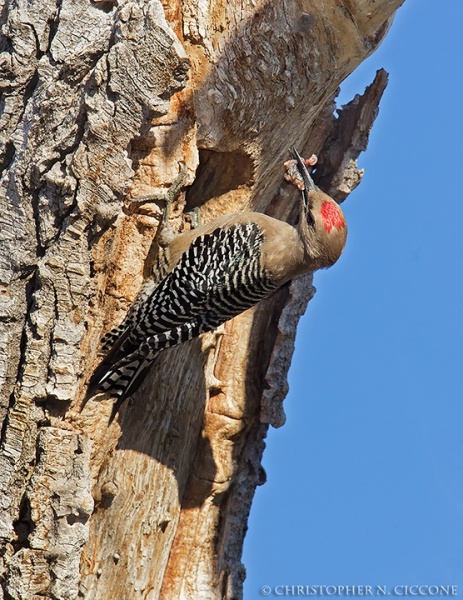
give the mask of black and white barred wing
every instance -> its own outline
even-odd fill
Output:
[[[196,238],[171,272],[144,303],[139,312],[139,319],[130,336],[130,341],[136,343],[147,335],[165,332],[190,321],[201,314],[207,322],[208,317],[220,318],[223,322],[242,312],[273,291],[274,287],[261,266],[261,249],[264,235],[255,223],[234,225],[227,228],[222,228]],[[212,323],[211,329],[218,326]]]
[[[135,391],[141,381],[142,376],[160,351],[196,337],[205,331],[209,331],[249,308],[273,291],[276,287],[261,266],[262,232],[256,223],[244,223],[218,229],[209,234],[198,236],[182,256],[176,266],[142,303],[137,303],[137,319],[132,321],[132,327],[122,334],[123,340],[116,341],[117,349],[110,350],[92,379],[92,394],[99,390],[108,392],[121,400]]]

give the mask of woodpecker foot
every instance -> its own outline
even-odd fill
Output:
[[[194,229],[198,228],[201,224],[201,220],[200,211],[199,207],[195,207],[190,211],[184,214],[189,217],[190,225],[191,223],[191,228]]]
[[[165,193],[154,193],[136,197],[130,199],[130,202],[139,203],[137,204],[148,202],[158,202],[160,201],[165,202],[165,213],[164,220],[168,221],[170,217],[171,206],[173,202],[180,194],[184,186],[187,175],[187,164],[183,161],[179,162],[180,169],[179,173],[171,185]]]
[[[284,163],[285,170],[284,179],[289,182],[295,185],[301,191],[305,189],[304,181],[299,170],[297,160],[291,159]],[[307,166],[314,166],[318,160],[317,155],[313,154],[309,159],[303,159],[304,164]]]

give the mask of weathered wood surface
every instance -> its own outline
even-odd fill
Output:
[[[77,410],[85,391],[85,382],[97,362],[100,336],[121,319],[138,291],[157,244],[162,205],[151,204],[135,212],[127,197],[169,185],[177,175],[179,159],[187,161],[189,190],[179,200],[163,235],[189,226],[183,211],[199,205],[203,220],[250,206],[288,220],[293,219],[296,193],[283,183],[281,165],[291,145],[322,155],[319,177],[325,189],[342,200],[361,179],[354,160],[364,148],[387,77],[382,72],[363,99],[358,98],[339,120],[334,119],[332,99],[340,82],[380,43],[401,0],[258,3],[230,2],[211,5],[189,1],[163,6],[157,0],[109,2],[20,0],[2,4],[0,136],[0,418],[2,422],[0,464],[0,528],[2,588],[8,598],[112,598],[240,598],[244,571],[240,559],[247,518],[256,485],[264,482],[260,463],[267,427],[284,423],[282,404],[297,322],[313,292],[310,277],[301,278],[219,330],[165,354],[116,422],[108,428],[109,402],[90,402],[81,416]]]

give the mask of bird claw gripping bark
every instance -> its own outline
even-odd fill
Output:
[[[87,397],[102,392],[115,398],[114,415],[125,398],[133,394],[160,352],[212,330],[256,304],[291,279],[303,273],[331,266],[337,261],[345,245],[347,229],[343,214],[336,202],[316,187],[307,169],[316,163],[316,157],[305,160],[293,149],[293,158],[285,163],[285,178],[296,185],[301,191],[299,203],[299,222],[295,227],[264,214],[250,211],[225,215],[175,237],[166,248],[166,265],[158,279],[146,282],[134,304],[121,324],[104,337],[104,348],[106,354],[90,379]],[[174,197],[183,184],[180,174],[168,192]],[[136,201],[150,201],[146,195]]]
[[[303,177],[300,170],[298,158],[296,157],[285,162],[284,165],[286,171],[284,175],[284,179],[289,182],[294,184],[301,191],[305,189],[305,185]],[[314,154],[308,159],[303,159],[300,157],[302,161],[305,166],[314,166],[318,161],[318,157]],[[297,152],[294,149],[293,152]]]
[[[197,228],[201,225],[201,218],[200,211],[199,207],[195,207],[190,211],[185,214],[189,217],[190,223],[192,228],[196,229]]]

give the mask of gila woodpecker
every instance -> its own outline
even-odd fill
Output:
[[[113,411],[114,415],[123,400],[138,388],[146,371],[161,351],[191,339],[213,329],[251,307],[298,275],[333,265],[341,255],[346,241],[347,230],[343,213],[335,201],[316,187],[306,167],[315,163],[316,156],[304,161],[293,148],[293,159],[285,163],[286,171],[285,178],[298,186],[301,191],[298,224],[294,226],[263,214],[249,211],[225,215],[173,239],[167,247],[165,261],[153,279],[144,284],[138,297],[122,323],[103,338],[103,350],[106,354],[90,379],[87,399],[96,393],[103,392],[117,399]]]

